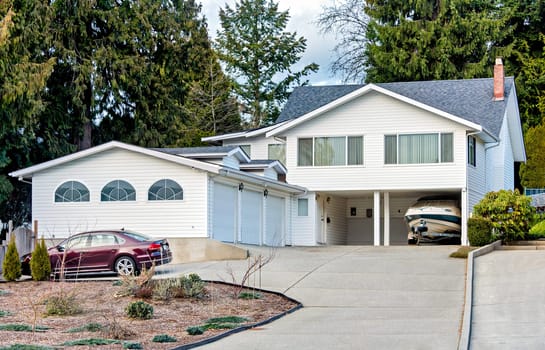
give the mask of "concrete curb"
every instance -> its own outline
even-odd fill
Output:
[[[461,327],[461,333],[458,345],[458,350],[469,350],[471,332],[472,312],[473,285],[474,275],[474,260],[475,258],[489,253],[500,248],[502,245],[501,239],[490,244],[475,250],[469,252],[467,260],[466,285],[465,292],[465,297],[464,314]]]

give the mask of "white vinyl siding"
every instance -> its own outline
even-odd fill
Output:
[[[287,139],[286,158],[288,171],[287,182],[307,187],[311,191],[362,190],[388,189],[395,190],[441,189],[464,188],[466,183],[466,127],[442,117],[382,94],[372,92],[287,131],[285,135]],[[364,131],[363,145],[365,166],[329,167],[307,167],[297,166],[298,158],[298,142],[302,139],[312,139],[318,135],[325,135],[329,137],[350,135],[355,129]],[[442,133],[451,134],[453,147],[452,162],[427,164],[407,164],[396,166],[385,165],[385,134],[426,134],[429,133]]]
[[[124,150],[113,149],[48,169],[34,175],[32,188],[33,212],[33,220],[38,220],[39,236],[61,238],[82,231],[97,229],[119,229],[124,228],[149,234],[155,237],[207,237],[207,173],[152,157]],[[164,178],[168,178],[184,185],[184,201],[148,201],[148,189],[153,183]],[[90,202],[54,203],[54,190],[68,179],[81,181],[88,187],[90,194]],[[114,179],[123,179],[131,183],[136,192],[136,200],[127,202],[102,202],[100,197],[102,189],[106,183]]]

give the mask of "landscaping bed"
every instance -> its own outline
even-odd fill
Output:
[[[46,282],[24,281],[0,284],[0,349],[9,349],[12,344],[29,344],[72,349],[170,349],[216,336],[231,329],[262,322],[297,307],[297,303],[283,296],[262,291],[256,292],[243,291],[246,298],[235,297],[241,292],[240,287],[219,283],[203,282],[204,290],[197,298],[177,295],[164,296],[164,289],[158,299],[156,292],[149,287],[127,293],[127,286],[109,281],[91,282]],[[126,311],[127,305],[140,301],[152,306],[153,312],[150,319],[130,318]],[[72,302],[77,311],[69,316],[63,311]],[[88,345],[70,345],[79,342]],[[157,342],[167,340],[172,342]]]

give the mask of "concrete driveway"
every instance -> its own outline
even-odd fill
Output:
[[[304,308],[259,329],[239,333],[202,347],[202,349],[389,349],[457,349],[464,299],[465,260],[448,258],[449,254],[457,248],[452,246],[410,246],[404,247],[329,246],[305,248],[288,247],[276,249],[271,263],[264,267],[261,276],[261,288],[281,292],[303,303]],[[223,261],[179,265],[171,267],[178,273],[198,273],[202,278],[230,281],[229,267],[239,276],[247,266],[247,261]],[[265,248],[250,248],[253,254],[269,255],[270,251]],[[250,284],[260,287],[259,279],[256,275]]]

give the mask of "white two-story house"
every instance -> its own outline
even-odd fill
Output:
[[[205,138],[204,141],[241,146],[251,158],[280,160],[287,168],[287,182],[307,188],[306,194],[292,198],[291,229],[291,245],[341,244],[372,244],[377,245],[406,244],[408,227],[404,221],[404,214],[408,207],[419,198],[428,195],[453,195],[459,197],[462,214],[462,244],[467,244],[467,220],[474,206],[488,191],[514,188],[515,162],[525,162],[525,153],[515,87],[513,78],[504,78],[501,60],[494,67],[495,78],[334,86],[308,86],[297,88],[291,95],[276,124],[264,128]]]

